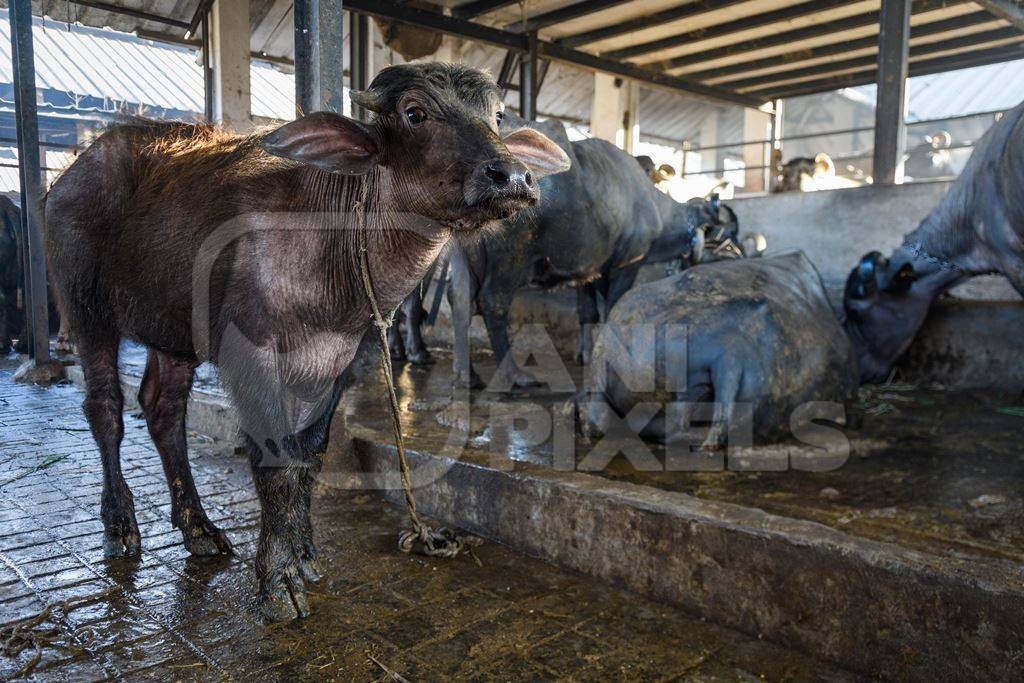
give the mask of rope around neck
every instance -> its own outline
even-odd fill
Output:
[[[372,311],[373,323],[378,329],[381,357],[381,366],[388,392],[395,443],[403,492],[412,528],[400,531],[398,544],[401,552],[406,553],[415,552],[423,555],[452,558],[468,551],[479,562],[472,550],[483,542],[480,538],[459,534],[447,527],[432,529],[420,520],[412,493],[408,464],[405,455],[403,430],[399,406],[394,384],[393,373],[387,339],[387,334],[395,314],[394,309],[384,318],[378,305],[369,267],[366,240],[365,214],[369,183],[365,177],[361,181],[360,199],[355,205],[359,243],[359,262],[362,285]]]

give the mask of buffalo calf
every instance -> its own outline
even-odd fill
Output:
[[[172,518],[192,554],[205,555],[229,551],[228,539],[206,516],[192,479],[186,454],[185,409],[195,367],[206,359],[218,364],[222,383],[237,406],[262,510],[256,566],[260,610],[272,621],[308,614],[304,583],[317,577],[309,510],[311,490],[327,445],[330,421],[341,393],[342,377],[372,319],[360,279],[358,230],[365,231],[370,275],[381,310],[393,310],[421,279],[426,269],[453,235],[469,235],[538,201],[538,177],[568,168],[565,153],[533,129],[499,132],[500,93],[491,76],[460,65],[418,64],[389,67],[378,74],[368,91],[352,93],[354,101],[375,114],[369,125],[332,113],[313,113],[273,130],[240,137],[210,126],[136,120],[110,128],[82,153],[54,185],[44,205],[48,254],[58,298],[78,346],[86,383],[85,412],[103,460],[102,514],[107,556],[140,553],[140,538],[131,494],[119,467],[123,402],[117,368],[119,341],[127,336],[151,350],[139,398],[152,437],[163,462],[171,494]]]

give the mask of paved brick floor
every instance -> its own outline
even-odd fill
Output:
[[[141,420],[127,415],[122,459],[126,478],[134,493],[144,549],[140,560],[103,560],[99,518],[100,467],[97,454],[80,410],[81,393],[70,385],[43,389],[12,384],[10,363],[0,368],[0,628],[53,607],[48,619],[34,629],[41,637],[41,657],[29,677],[34,680],[152,679],[169,680],[463,680],[853,680],[849,675],[759,640],[688,617],[676,611],[488,544],[479,550],[482,568],[466,557],[452,562],[404,556],[395,550],[395,532],[402,520],[402,512],[365,493],[329,491],[318,494],[315,515],[326,576],[310,594],[314,615],[302,621],[267,628],[254,613],[252,560],[258,507],[244,460],[198,436],[192,438],[193,469],[209,515],[231,536],[237,554],[216,560],[189,558],[171,521],[162,468]],[[31,646],[14,658],[0,656],[0,681],[10,678],[34,657]]]

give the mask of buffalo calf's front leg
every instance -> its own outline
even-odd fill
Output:
[[[319,417],[299,432],[277,440],[267,439],[261,448],[250,436],[246,437],[254,480],[261,503],[261,527],[256,562],[260,611],[269,621],[280,621],[308,615],[309,608],[305,593],[305,584],[317,581],[320,577],[311,519],[311,502],[313,490],[328,446],[331,421],[345,387],[351,379],[344,374],[335,381]]]
[[[160,455],[171,496],[172,522],[182,533],[185,547],[194,555],[205,556],[231,552],[231,545],[226,536],[207,517],[196,489],[188,459],[185,425],[187,401],[192,385],[195,363],[176,360],[160,352],[150,350],[147,365],[139,395],[139,401],[146,419],[149,432]]]
[[[312,570],[315,558],[312,548],[311,530],[308,497],[312,478],[306,465],[299,461],[292,461],[281,453],[272,442],[264,446],[272,452],[266,453],[248,438],[253,479],[261,502],[261,525],[255,565],[258,583],[258,601],[261,614],[270,621],[285,621],[309,615],[309,607],[305,592],[306,579],[315,580],[315,571],[308,573],[302,569],[304,563]],[[300,561],[308,539],[310,555],[307,562]]]

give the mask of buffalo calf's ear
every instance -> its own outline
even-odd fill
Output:
[[[528,128],[522,128],[507,135],[502,140],[508,151],[539,177],[567,171],[571,165],[571,161],[563,150],[555,143],[546,136],[535,130]]]
[[[317,112],[283,125],[263,138],[261,142],[262,148],[272,155],[290,159],[315,166],[323,170],[344,175],[361,175],[367,173],[377,164],[379,153],[377,144],[366,126],[350,118],[327,112]]]

